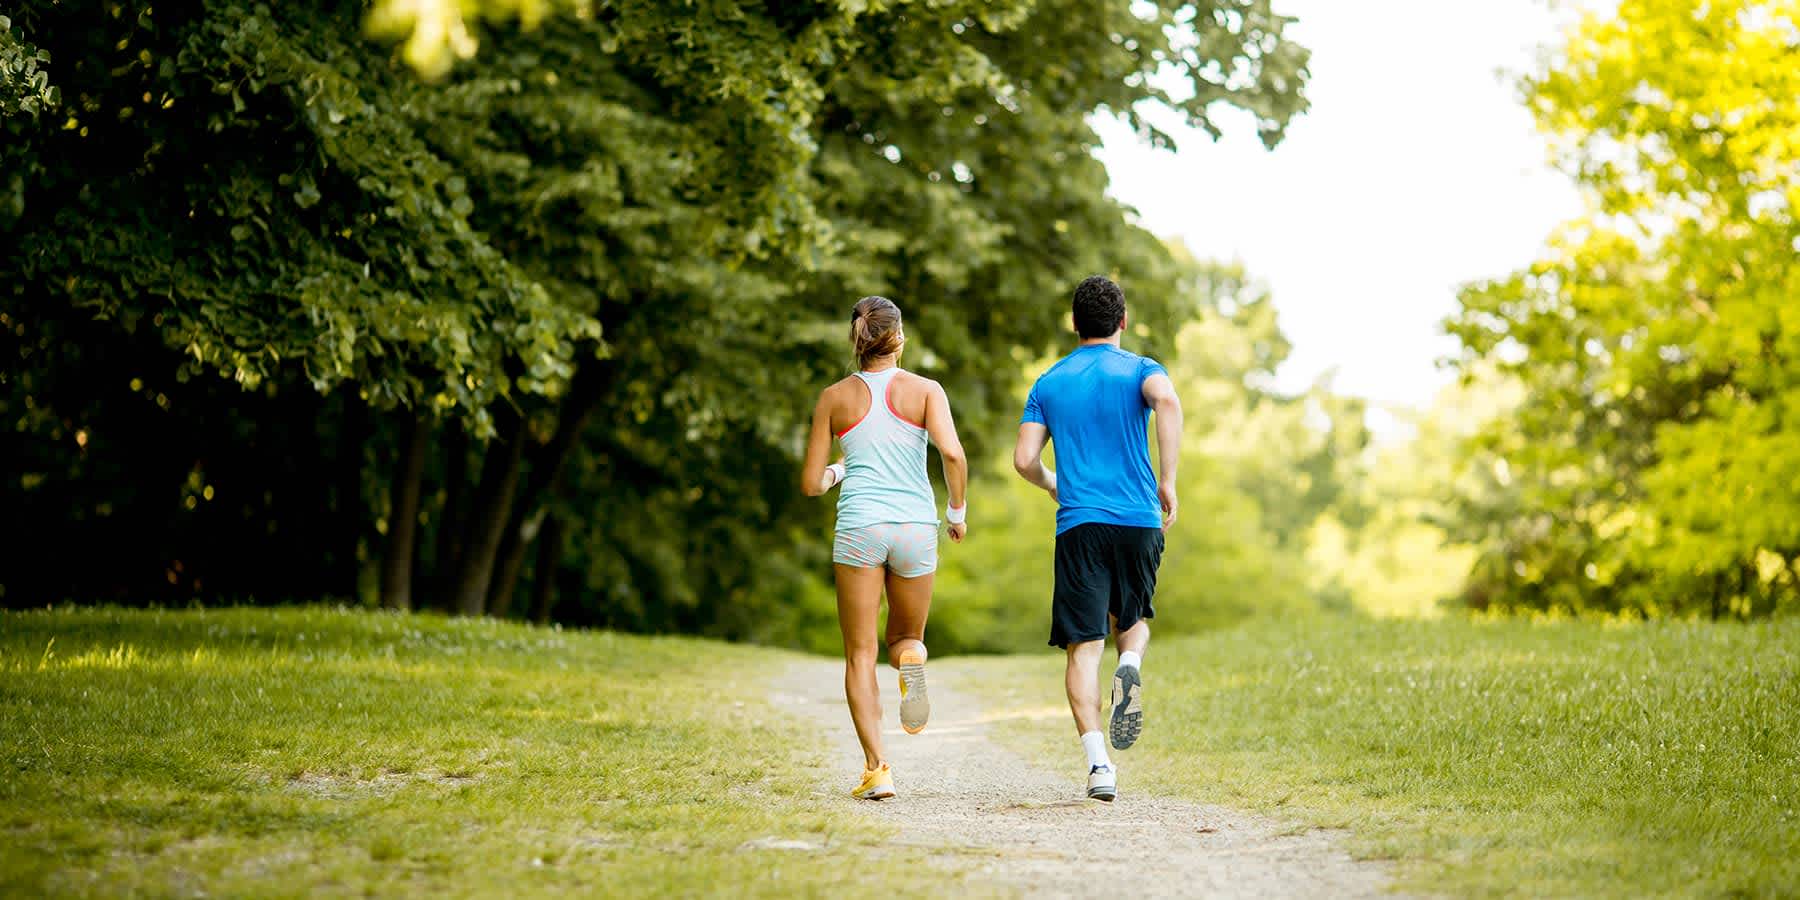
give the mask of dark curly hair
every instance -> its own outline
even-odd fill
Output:
[[[1124,294],[1118,285],[1104,276],[1094,275],[1083,280],[1074,291],[1072,308],[1075,328],[1079,336],[1084,339],[1109,337],[1121,328],[1125,312]]]

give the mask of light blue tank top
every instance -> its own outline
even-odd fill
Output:
[[[840,531],[884,524],[938,524],[935,496],[926,469],[928,434],[926,429],[897,415],[887,395],[894,376],[900,371],[896,366],[879,372],[856,372],[870,393],[870,408],[862,419],[837,436],[845,454],[845,474],[839,493],[836,528]]]

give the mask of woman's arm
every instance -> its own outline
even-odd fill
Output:
[[[828,390],[820,395],[813,414],[811,427],[800,478],[802,492],[807,496],[821,496],[835,484],[841,473],[828,470],[826,463],[830,450],[832,437],[830,416],[831,408]]]
[[[940,384],[932,381],[927,399],[925,423],[929,435],[942,459],[950,506],[959,509],[965,508],[968,468],[965,452],[958,436],[947,395]],[[950,526],[950,537],[959,543],[966,532],[966,523],[957,523]]]
[[[942,458],[950,505],[959,508],[965,506],[968,471],[966,455],[957,433],[947,395],[941,385],[933,383],[927,399],[925,422],[929,436]]]

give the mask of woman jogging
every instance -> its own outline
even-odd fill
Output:
[[[861,299],[853,308],[851,337],[859,371],[823,390],[816,406],[802,472],[802,491],[815,497],[840,484],[833,556],[838,608],[846,658],[845,690],[854,725],[865,754],[865,772],[853,796],[874,801],[895,796],[881,737],[881,707],[876,675],[879,609],[885,587],[890,615],[885,637],[890,662],[900,671],[900,718],[908,734],[923,730],[930,714],[924,675],[926,648],[923,639],[937,562],[938,516],[926,465],[927,439],[939,448],[951,502],[944,513],[953,542],[965,537],[967,465],[944,390],[938,383],[898,368],[898,360],[905,341],[899,308],[887,298],[872,296]],[[843,444],[843,460],[826,466],[833,435]]]

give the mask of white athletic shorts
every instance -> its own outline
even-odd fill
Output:
[[[885,524],[841,530],[836,533],[833,551],[833,562],[843,565],[868,568],[884,566],[900,577],[915,578],[934,573],[937,566],[938,525],[910,523],[906,524]]]

